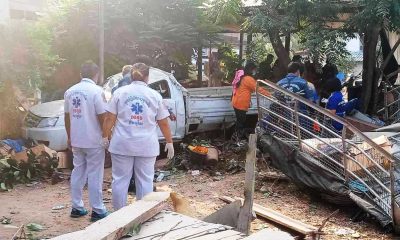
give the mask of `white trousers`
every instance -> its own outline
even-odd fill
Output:
[[[136,199],[139,200],[143,198],[147,194],[153,192],[154,167],[155,165],[156,157],[139,157],[119,155],[115,154],[111,154],[112,162],[112,174],[113,178],[112,185],[112,199],[113,207],[115,211],[127,205],[127,201],[128,189],[133,172],[134,172],[136,192]]]
[[[107,211],[103,203],[102,188],[103,182],[104,168],[105,152],[104,148],[79,148],[73,147],[72,151],[73,153],[73,162],[74,168],[72,172],[71,179],[71,186],[72,208],[80,210],[84,210],[84,204],[82,200],[83,189],[87,181],[88,185],[89,197],[90,204],[94,212],[101,214],[105,213]]]

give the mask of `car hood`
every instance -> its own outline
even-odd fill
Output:
[[[30,112],[37,116],[45,118],[52,117],[58,117],[64,114],[64,100],[57,100],[59,101],[54,101],[36,105],[30,108]]]

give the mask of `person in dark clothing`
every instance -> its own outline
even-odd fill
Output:
[[[341,86],[341,82],[337,77],[338,71],[337,66],[328,60],[327,61],[327,62],[323,68],[322,69],[323,71],[321,81],[319,85],[320,87],[319,93],[321,101],[320,102],[320,106],[325,107],[326,107],[326,103],[332,92],[336,91],[337,86]]]
[[[345,101],[343,95],[341,91],[342,90],[342,86],[340,82],[334,82],[331,87],[333,91],[329,97],[326,106],[327,109],[338,116],[343,117],[343,118],[347,115],[348,115],[354,110],[355,110],[359,109],[359,101],[357,98],[353,99],[348,102]],[[333,126],[335,130],[340,131],[343,129],[343,125],[340,123],[336,121],[332,120],[332,126]]]
[[[273,76],[272,68],[272,64],[274,59],[274,57],[272,54],[268,54],[267,58],[259,64],[258,72],[257,76],[259,79],[266,80],[271,80]]]
[[[120,82],[119,80],[117,87],[116,85],[112,90],[112,94],[113,93],[119,88],[123,86],[124,86],[128,85],[132,83],[131,75],[132,65],[125,65],[122,69],[122,74],[123,78]]]

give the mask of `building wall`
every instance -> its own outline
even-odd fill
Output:
[[[20,10],[27,11],[38,12],[42,11],[45,7],[46,5],[46,1],[44,0],[20,0],[16,1],[12,0],[9,0],[10,9],[13,10]]]
[[[0,23],[3,23],[8,20],[10,16],[9,15],[9,0],[0,0]]]
[[[21,19],[30,20],[36,20],[40,12],[44,11],[46,4],[46,0],[0,0],[0,22],[5,22],[10,19],[23,20]]]

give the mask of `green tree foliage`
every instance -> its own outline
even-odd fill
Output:
[[[368,30],[372,26],[380,26],[386,29],[393,31],[399,31],[400,27],[400,2],[397,0],[352,0],[352,6],[357,7],[359,11],[354,11],[351,17],[347,22],[347,28],[354,31],[359,32],[363,32]]]
[[[240,66],[242,65],[242,61],[240,60],[238,55],[234,50],[232,45],[224,43],[223,43],[218,46],[219,59],[223,65],[224,66],[222,70],[224,73],[224,79],[229,81],[233,79],[235,74],[235,70]]]
[[[205,8],[206,6],[205,13],[210,21],[218,25],[242,24],[244,19],[242,15],[243,9],[243,4],[241,0],[210,0],[204,3]]]
[[[379,1],[375,0],[354,0],[353,3],[356,8],[357,6],[357,11],[354,11],[350,18],[346,23],[345,29],[349,31],[359,32],[363,37],[364,43],[363,80],[362,111],[375,114],[379,100],[379,78],[381,75],[381,70],[378,70],[379,65],[377,48],[380,34],[383,30],[396,31],[400,31],[400,4],[398,0],[383,0]]]
[[[280,60],[281,67],[284,68],[289,62],[289,55],[284,46],[282,37],[292,34],[297,34],[300,38],[302,44],[305,48],[310,49],[312,55],[315,61],[320,62],[328,55],[336,56],[339,58],[348,56],[345,46],[345,42],[347,35],[340,31],[329,29],[327,22],[336,20],[338,15],[342,8],[341,4],[336,4],[326,0],[309,1],[307,0],[282,1],[278,0],[263,0],[262,6],[251,11],[249,16],[246,21],[244,26],[251,31],[265,33],[269,38],[276,54]]]
[[[42,86],[42,82],[50,78],[60,61],[59,57],[52,52],[51,46],[52,36],[50,30],[43,26],[44,25],[27,22],[11,22],[7,25],[0,25],[0,82],[2,85],[6,81],[10,81],[26,90]]]
[[[252,41],[247,48],[246,60],[250,60],[255,63],[258,64],[265,60],[268,54],[274,54],[274,51],[271,45],[267,40],[268,39],[262,36],[256,36]]]

